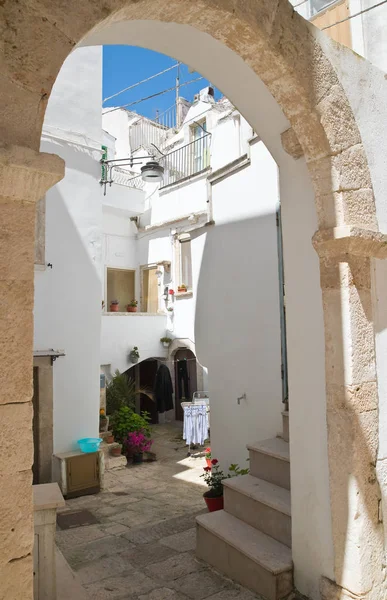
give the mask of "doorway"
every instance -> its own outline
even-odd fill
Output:
[[[140,390],[145,389],[148,393],[142,392],[140,394],[140,413],[145,411],[149,413],[151,419],[150,424],[158,424],[159,418],[156,402],[154,401],[153,392],[158,365],[158,361],[155,359],[150,359],[141,362],[138,366],[139,374],[138,381]]]
[[[183,348],[178,350],[177,351],[174,358],[175,372],[175,420],[184,421],[184,412],[180,402],[192,400],[193,393],[197,391],[197,364],[195,356],[191,350]]]
[[[53,368],[51,356],[41,356],[39,357],[34,357],[33,368],[33,396],[32,400],[33,408],[33,423],[32,421],[34,455],[32,471],[33,473],[33,484],[49,483],[52,479],[53,432]]]
[[[158,303],[158,281],[156,273],[157,269],[156,265],[151,267],[142,267],[141,272],[141,311],[151,313],[157,313],[159,308]]]

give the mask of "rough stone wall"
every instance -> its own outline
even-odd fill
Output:
[[[330,475],[336,582],[350,590],[354,597],[380,598],[382,552],[375,506],[379,492],[374,470],[378,398],[375,383],[373,325],[370,312],[369,261],[373,255],[384,256],[385,239],[378,232],[372,187],[366,157],[356,122],[338,76],[317,41],[312,26],[297,15],[286,0],[197,0],[107,0],[103,3],[87,0],[4,0],[0,7],[2,51],[0,98],[1,115],[0,138],[7,147],[1,151],[2,234],[0,240],[1,289],[3,310],[0,317],[2,362],[4,422],[18,435],[25,430],[25,442],[11,470],[9,460],[2,470],[0,530],[3,538],[0,560],[3,590],[14,599],[31,597],[31,551],[32,543],[31,488],[31,408],[34,202],[62,176],[59,163],[31,151],[38,149],[44,112],[53,82],[67,54],[89,32],[112,22],[128,19],[147,19],[188,24],[211,35],[228,46],[244,59],[267,86],[285,113],[303,150],[316,193],[316,204],[320,230],[313,241],[321,259],[321,275],[325,315],[328,443],[330,455]],[[11,499],[16,495],[21,499],[17,510]],[[343,468],[341,450],[349,463]],[[22,146],[16,150],[10,148],[10,143]]]

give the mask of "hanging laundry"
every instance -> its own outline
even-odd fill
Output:
[[[196,405],[189,403],[182,403],[184,414],[184,419],[183,438],[186,442],[187,445],[195,444],[204,445],[205,440],[209,438],[208,431],[208,417],[206,405]]]
[[[157,371],[155,379],[154,392],[154,397],[156,401],[157,406],[157,410],[159,413],[163,413],[174,408],[172,396],[173,392],[172,380],[169,369],[165,364],[161,364]]]

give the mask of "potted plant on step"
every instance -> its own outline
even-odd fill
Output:
[[[160,340],[160,341],[166,349],[167,348],[168,348],[172,341],[172,339],[168,337],[162,337]]]
[[[111,433],[109,433],[105,438],[105,442],[108,444],[113,444],[115,440],[114,439],[114,435]]]
[[[140,357],[139,351],[137,346],[134,346],[131,352],[130,353],[129,357],[132,363],[137,363]]]
[[[117,300],[112,300],[110,304],[110,312],[118,312],[119,310],[119,301]]]
[[[210,513],[211,512],[218,511],[223,509],[223,486],[222,482],[226,477],[220,467],[217,459],[211,459],[211,467],[207,465],[204,469],[205,473],[201,475],[208,486],[209,490],[203,494],[203,497]]]
[[[203,494],[204,499],[208,508],[209,512],[219,511],[223,509],[223,480],[229,478],[241,475],[247,475],[249,472],[249,468],[241,469],[238,464],[231,464],[227,476],[220,469],[219,464],[217,459],[211,459],[211,466],[206,466],[204,469],[205,473],[201,475],[210,489]],[[206,453],[210,448],[206,449]]]
[[[133,456],[133,463],[138,464],[143,462],[143,453],[149,451],[153,442],[146,434],[144,431],[140,430],[140,431],[129,432],[124,444],[127,451],[129,453]]]
[[[178,292],[183,293],[183,292],[187,292],[187,286],[184,284],[182,284],[178,286]]]
[[[127,312],[137,312],[138,301],[134,299],[127,305]]]
[[[121,444],[116,444],[110,448],[110,454],[115,457],[117,456],[121,456],[122,447]]]
[[[101,432],[105,432],[108,430],[108,426],[109,420],[105,413],[105,411],[104,409],[100,409],[100,413],[99,430]]]

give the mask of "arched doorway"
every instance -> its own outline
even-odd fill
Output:
[[[365,154],[355,118],[331,60],[335,60],[333,46],[319,39],[285,1],[236,4],[232,2],[158,2],[146,0],[130,4],[117,0],[112,10],[91,2],[63,7],[60,2],[51,3],[47,10],[11,12],[7,24],[13,25],[12,50],[6,53],[3,74],[5,80],[3,142],[19,146],[1,151],[4,173],[2,221],[9,234],[4,243],[7,260],[4,329],[7,342],[2,371],[9,385],[3,388],[10,406],[18,402],[25,411],[16,418],[17,428],[30,440],[31,377],[25,375],[30,367],[32,312],[23,310],[24,299],[32,297],[32,259],[34,202],[63,175],[62,163],[54,157],[37,154],[46,99],[58,70],[71,48],[93,30],[88,43],[101,43],[98,37],[110,26],[116,44],[120,30],[126,42],[153,46],[194,66],[215,81],[264,137],[275,124],[267,112],[264,119],[258,119],[258,95],[249,93],[254,89],[267,94],[261,79],[284,111],[307,160],[293,169],[309,174],[314,184],[319,231],[313,238],[319,256],[323,301],[317,292],[318,260],[309,253],[304,260],[291,242],[291,206],[284,211],[285,268],[294,278],[293,297],[289,297],[289,370],[292,442],[292,483],[299,512],[293,516],[295,532],[301,533],[296,541],[297,568],[302,587],[316,587],[316,580],[322,572],[346,588],[363,593],[369,579],[354,580],[352,572],[366,572],[371,559],[356,558],[356,569],[345,571],[344,555],[366,531],[375,533],[369,544],[381,556],[379,543],[380,527],[375,522],[373,506],[378,504],[378,486],[372,487],[377,445],[367,441],[378,437],[374,336],[371,314],[370,256],[385,257],[376,219],[372,184]],[[27,527],[31,533],[31,497],[24,493],[30,484],[24,462],[10,468],[7,478],[14,493],[23,498]],[[363,520],[355,519],[356,505],[350,506],[345,456],[350,461],[364,498]],[[359,402],[349,403],[347,385],[361,391],[366,387],[372,410],[372,423],[366,426],[360,414]],[[312,284],[308,274],[312,273],[313,320],[319,324],[306,343],[299,332],[306,330],[301,309]],[[215,57],[224,60],[224,55],[205,51],[206,46],[186,43],[190,35],[220,45],[236,62],[226,60],[227,68],[215,68]],[[14,537],[22,540],[5,562],[10,573],[13,559],[26,556],[26,573],[30,567],[31,535],[22,536],[18,530]],[[314,384],[304,385],[300,374],[310,373],[307,362],[311,355],[317,371]],[[203,323],[198,336],[199,358],[209,352]],[[357,454],[353,450],[353,430],[367,451]],[[320,557],[314,558],[304,541],[311,539],[320,549]],[[267,143],[274,156],[282,152],[278,134],[277,141]],[[308,434],[303,426],[306,409],[313,423]],[[304,205],[311,224],[317,220],[313,209]],[[351,325],[343,335],[343,312]],[[26,442],[26,462],[31,461],[31,450]],[[342,430],[341,423],[349,419],[351,428]],[[357,63],[346,57],[356,73]],[[346,452],[337,458],[337,447]],[[360,191],[362,211],[357,210]],[[14,484],[14,470],[21,476]],[[321,402],[310,403],[315,394]],[[298,177],[294,189],[301,191]],[[325,354],[322,338],[325,325]],[[125,22],[131,22],[129,34]]]
[[[176,351],[174,358],[175,384],[175,419],[182,421],[184,418],[184,412],[181,406],[181,401],[191,401],[193,393],[197,391],[197,375],[196,358],[192,351],[188,349],[181,348]]]

